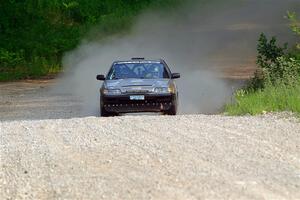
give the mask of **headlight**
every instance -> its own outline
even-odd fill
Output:
[[[117,89],[104,89],[103,92],[103,94],[108,95],[117,95],[121,94],[121,90]]]
[[[168,88],[169,93],[174,94],[176,93],[176,86],[173,84],[171,84]]]
[[[155,88],[154,92],[157,93],[162,94],[166,93],[170,93],[169,90],[169,88],[165,87],[157,87],[159,88]]]

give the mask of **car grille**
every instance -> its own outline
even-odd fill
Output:
[[[151,87],[146,88],[132,87],[124,87],[123,90],[125,93],[132,94],[138,94],[149,93],[153,91],[153,88]]]
[[[148,93],[151,91],[147,90],[132,90],[128,89],[130,90],[126,90],[125,93]]]

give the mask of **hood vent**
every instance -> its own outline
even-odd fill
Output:
[[[149,87],[153,85],[145,85],[135,84],[133,85],[125,85],[121,87]]]
[[[154,90],[152,89],[154,88],[147,86],[149,87],[137,86],[134,86],[130,87],[123,87],[124,90],[122,90],[126,93],[140,94],[141,93],[149,93]]]

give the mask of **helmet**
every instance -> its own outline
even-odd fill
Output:
[[[161,73],[161,67],[159,65],[155,64],[154,64],[150,66],[148,70],[148,73],[151,74],[152,78],[159,78]]]

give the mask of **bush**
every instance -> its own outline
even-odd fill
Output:
[[[23,65],[25,61],[24,59],[23,52],[10,52],[2,48],[0,48],[0,63],[2,68],[7,67],[15,67],[19,65]]]
[[[276,37],[272,37],[269,42],[267,38],[264,34],[261,34],[259,40],[258,39],[257,52],[258,50],[257,62],[258,66],[263,69],[270,69],[272,63],[276,62],[276,59],[285,55],[285,51],[287,48],[287,44],[284,45],[284,47],[280,47],[277,45],[277,41]]]
[[[258,52],[257,61],[258,69],[255,73],[254,78],[251,80],[249,85],[244,89],[237,91],[235,95],[235,103],[226,105],[225,111],[231,115],[240,115],[249,114],[253,115],[257,114],[261,114],[265,112],[271,112],[288,111],[300,113],[300,49],[295,45],[291,50],[287,51],[287,44],[282,47],[277,45],[276,37],[272,37],[270,42],[264,34],[261,34],[257,48]],[[300,29],[295,20],[295,15],[288,14],[291,21],[291,27],[294,33],[300,36]]]
[[[275,85],[279,83],[288,85],[296,82],[300,75],[300,61],[298,58],[287,52],[287,43],[282,47],[278,46],[276,38],[273,36],[269,42],[267,38],[264,34],[261,34],[258,44],[257,48],[258,54],[257,58],[258,70],[255,72],[254,77],[250,82],[250,83],[247,87],[248,90],[256,90],[265,88],[267,84]]]
[[[275,112],[288,111],[298,113],[300,113],[300,82],[299,82],[293,86],[291,86],[284,84],[278,84],[275,86],[271,85],[267,85],[264,89],[259,89],[255,91],[245,90],[240,90],[236,93],[235,98],[236,103],[226,105],[225,110],[227,114],[232,115],[239,115],[252,114],[250,115],[262,114],[266,112]]]
[[[289,54],[285,53],[286,47],[278,47],[276,44],[276,39],[273,37],[270,42],[266,39],[264,35],[261,35],[258,47],[258,62],[259,67],[249,85],[244,89],[237,91],[235,95],[235,103],[226,105],[226,112],[231,115],[238,115],[249,114],[253,115],[268,112],[288,111],[300,113],[300,61],[295,57],[293,57]]]
[[[300,74],[300,61],[295,60],[294,58],[290,58],[282,56],[283,57],[278,57],[275,62],[270,64],[270,66],[267,71],[268,72],[267,77],[266,75],[267,81],[265,81],[269,84],[274,85],[280,84],[293,86],[294,85],[298,82]]]
[[[299,36],[300,36],[300,30],[299,21],[297,20],[297,16],[295,12],[287,12],[287,18],[289,19],[290,23],[290,27],[293,32],[294,33]],[[300,45],[298,42],[296,45],[296,48],[300,49]]]

